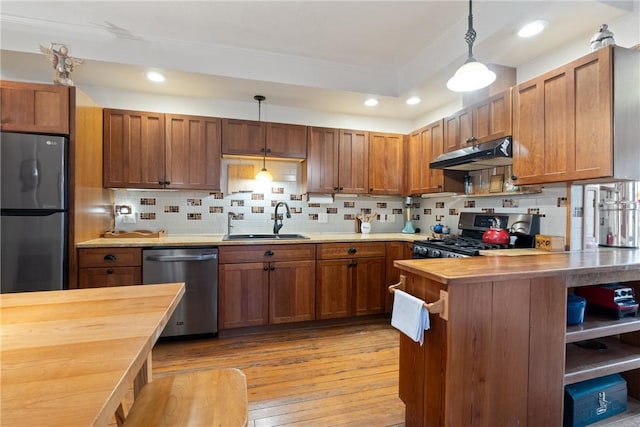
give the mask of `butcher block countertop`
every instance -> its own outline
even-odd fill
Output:
[[[607,249],[593,251],[582,251],[551,253],[544,256],[483,256],[464,258],[446,258],[403,260],[394,261],[394,265],[401,270],[434,280],[447,285],[491,281],[510,280],[547,276],[567,275],[566,286],[572,286],[590,283],[605,283],[613,281],[624,281],[626,276],[635,277],[640,273],[640,249]]]
[[[293,244],[318,243],[360,242],[365,241],[377,242],[384,241],[402,241],[411,242],[415,240],[428,239],[430,234],[378,233],[363,234],[358,233],[300,233],[310,239],[293,239],[271,240],[266,239],[223,241],[223,234],[210,234],[194,235],[168,234],[162,237],[138,238],[99,238],[79,243],[77,248],[112,247],[139,247],[162,246],[201,246],[212,245],[216,246],[233,245]]]

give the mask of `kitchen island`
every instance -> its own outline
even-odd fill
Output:
[[[619,372],[627,379],[629,396],[640,398],[640,320],[636,317],[618,320],[588,317],[582,325],[566,327],[567,294],[575,287],[620,282],[640,290],[640,250],[608,249],[593,252],[570,252],[536,256],[508,257],[476,257],[461,259],[431,259],[394,261],[404,278],[401,289],[431,304],[443,296],[445,300],[443,314],[430,314],[431,328],[425,334],[424,347],[401,334],[399,393],[406,406],[406,426],[562,426],[564,385]],[[603,352],[576,348],[571,342],[595,338],[606,342],[609,348]]]

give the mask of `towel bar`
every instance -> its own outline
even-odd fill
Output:
[[[439,314],[440,317],[445,320],[448,320],[448,294],[445,290],[440,290],[440,298],[436,302],[430,303],[424,303],[425,308],[432,314]],[[400,275],[400,281],[397,283],[388,287],[389,292],[392,294],[398,289],[404,287],[406,281],[406,277],[404,275]]]

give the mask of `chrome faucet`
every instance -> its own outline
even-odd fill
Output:
[[[233,212],[229,212],[228,215],[227,231],[227,235],[230,235],[231,233],[231,228],[235,227],[231,225],[231,221],[236,215],[237,214]]]
[[[278,202],[275,207],[273,232],[276,236],[278,234],[280,230],[283,226],[283,218],[279,217],[278,212],[278,208],[282,205],[284,205],[286,209],[286,217],[291,219],[291,215],[289,207],[287,203],[285,202]]]

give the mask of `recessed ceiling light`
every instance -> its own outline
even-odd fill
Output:
[[[537,20],[530,22],[525,25],[519,30],[518,35],[523,38],[526,38],[534,36],[542,32],[545,28],[548,22],[543,20]]]
[[[156,71],[148,71],[146,74],[147,79],[154,82],[164,82],[166,77],[162,74]]]
[[[415,105],[421,102],[421,100],[420,98],[416,96],[412,96],[406,100],[406,104],[411,105]]]
[[[371,107],[378,105],[379,101],[378,100],[374,98],[369,98],[371,99],[367,99],[364,103],[366,106]]]

